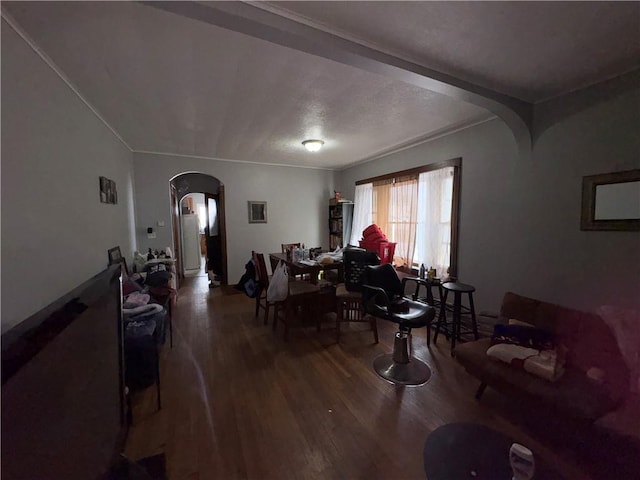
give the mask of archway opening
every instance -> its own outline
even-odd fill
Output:
[[[202,275],[207,274],[210,280],[210,286],[227,285],[227,277],[226,228],[224,202],[224,185],[214,176],[197,172],[186,172],[171,178],[170,185],[173,238],[178,263],[177,268],[178,276],[182,279],[186,276]]]

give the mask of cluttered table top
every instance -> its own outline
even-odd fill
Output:
[[[334,269],[338,270],[340,275],[343,267],[342,260],[342,249],[337,249],[334,251],[321,253],[311,260],[305,253],[299,252],[292,254],[278,252],[269,254],[271,260],[272,266],[282,260],[289,268],[292,275],[310,274],[312,283],[316,283],[317,279],[317,274],[322,270],[330,270]]]

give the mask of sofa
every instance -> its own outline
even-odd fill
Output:
[[[531,324],[537,328],[553,333],[556,344],[566,346],[566,361],[564,374],[554,382],[540,378],[514,366],[497,360],[486,355],[493,339],[485,338],[456,345],[455,358],[467,371],[481,382],[475,398],[480,398],[487,386],[514,397],[527,404],[544,405],[571,417],[592,422],[621,405],[629,394],[630,374],[613,332],[600,316],[525,297],[508,291],[503,298],[498,322],[506,323],[511,319]]]

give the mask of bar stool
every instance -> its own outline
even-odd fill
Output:
[[[470,315],[472,324],[472,332],[476,340],[478,339],[478,332],[473,297],[474,287],[470,285],[456,282],[446,282],[441,285],[443,293],[438,321],[434,338],[434,344],[436,344],[438,335],[441,328],[442,328],[447,338],[451,338],[451,354],[453,355],[456,340],[460,340],[461,326],[461,319],[462,315]],[[450,327],[450,331],[447,324],[446,315],[447,310],[453,313],[452,321]],[[469,306],[462,305],[462,294],[468,293]],[[454,294],[454,298],[453,305],[447,304],[447,298],[450,291]]]

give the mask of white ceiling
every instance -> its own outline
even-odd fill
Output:
[[[3,2],[3,8],[134,150],[322,168],[340,168],[440,133],[493,116],[486,109],[401,81],[332,60],[141,4],[125,2]],[[631,70],[640,58],[640,40],[637,33],[639,4],[586,3],[565,4],[516,2],[495,4],[420,2],[282,2],[275,5],[260,4],[261,9],[288,8],[287,16],[304,14],[306,24],[324,24],[323,29],[400,57],[527,101],[539,100]],[[308,137],[325,139],[323,151],[313,154],[306,152],[300,142]]]
[[[281,12],[293,13],[342,35],[394,55],[508,95],[534,103],[637,69],[640,65],[640,2],[521,1],[413,2],[347,2],[267,2]]]

